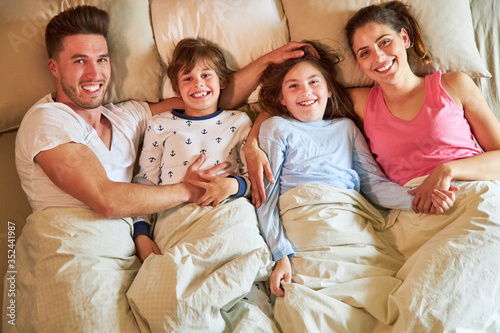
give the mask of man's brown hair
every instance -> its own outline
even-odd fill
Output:
[[[102,35],[106,40],[108,36],[109,16],[106,11],[93,6],[77,6],[66,10],[51,19],[46,28],[45,35],[46,46],[49,58],[56,58],[63,48],[62,44],[65,37],[80,34],[91,34]]]

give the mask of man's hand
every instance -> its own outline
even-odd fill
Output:
[[[191,183],[193,181],[198,181],[205,182],[201,175],[215,176],[221,171],[231,166],[231,162],[222,162],[215,166],[205,170],[199,170],[205,160],[205,154],[200,154],[193,164],[188,168],[186,173],[183,179],[183,184],[188,187],[188,189],[191,193],[189,202],[197,202],[200,197],[205,193],[205,189],[201,187],[196,186]],[[217,175],[220,177],[225,177],[229,174],[227,173]]]
[[[196,204],[204,206],[209,205],[216,206],[231,195],[238,193],[238,181],[234,178],[231,177],[227,178],[205,174],[200,174],[199,176],[205,181],[190,180],[190,183],[198,187],[205,189],[205,193],[197,200]]]
[[[141,262],[144,262],[148,256],[152,253],[154,253],[160,255],[161,253],[158,247],[155,242],[154,242],[146,235],[138,235],[134,240],[134,241],[136,248],[136,253]]]

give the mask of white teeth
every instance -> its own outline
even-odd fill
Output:
[[[192,96],[196,98],[201,97],[207,96],[208,94],[208,92],[198,92],[200,93],[196,93],[192,95]]]
[[[386,65],[382,67],[377,69],[377,71],[381,72],[387,70],[392,64],[392,62],[391,62]]]
[[[83,89],[87,91],[94,92],[98,90],[99,89],[99,85],[94,85],[90,86],[83,86]]]
[[[304,106],[308,106],[316,102],[314,101],[316,100],[310,100],[308,101],[307,101],[299,103],[300,105]]]

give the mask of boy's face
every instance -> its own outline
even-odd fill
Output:
[[[217,109],[218,100],[220,95],[220,89],[225,88],[220,86],[219,78],[215,71],[202,61],[198,61],[198,62],[189,74],[182,71],[178,75],[179,89],[180,95],[185,105],[185,114],[191,116],[205,116],[214,113]]]

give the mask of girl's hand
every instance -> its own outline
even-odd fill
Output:
[[[275,183],[275,181],[266,153],[259,148],[257,144],[253,145],[248,143],[243,147],[246,160],[249,178],[252,185],[251,191],[252,193],[252,203],[258,208],[266,201],[266,197],[264,183],[264,172],[270,183]]]
[[[435,189],[452,191],[454,190],[450,187],[452,178],[451,175],[451,171],[445,164],[441,164],[436,167],[431,173],[422,183],[420,186],[413,190],[408,191],[408,193],[415,196],[412,203],[412,207],[415,213],[423,213],[430,214],[433,203],[432,202],[432,194]]]
[[[238,182],[234,177],[227,178],[206,174],[200,174],[201,181],[197,180],[190,180],[190,184],[204,189],[205,193],[197,200],[196,204],[204,206],[209,205],[216,206],[231,195],[238,193],[239,188]]]
[[[136,253],[141,262],[144,262],[148,256],[152,253],[154,253],[160,255],[161,253],[158,247],[154,241],[146,235],[138,235],[134,240],[134,241],[136,248]]]
[[[289,283],[291,282],[291,278],[292,272],[290,260],[287,255],[281,259],[276,262],[275,266],[271,275],[269,279],[270,283],[270,290],[275,296],[282,297],[285,295],[284,289],[281,286],[281,281]]]
[[[432,204],[430,214],[435,214],[439,215],[445,212],[452,207],[455,201],[455,195],[454,191],[458,191],[460,189],[457,187],[452,185],[449,190],[441,190],[435,189],[431,196]]]

